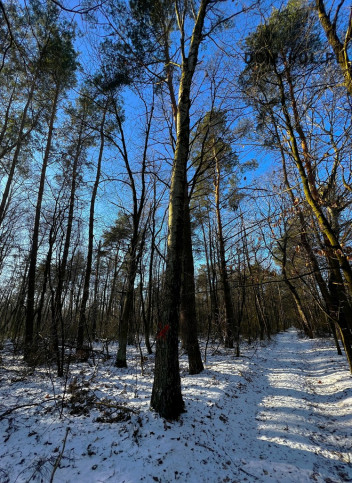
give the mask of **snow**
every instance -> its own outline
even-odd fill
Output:
[[[149,403],[153,378],[153,355],[144,360],[142,375],[139,353],[135,348],[130,348],[128,369],[115,369],[113,359],[105,360],[97,355],[90,363],[71,363],[67,379],[56,379],[53,367],[42,367],[31,371],[4,345],[0,375],[0,482],[50,482],[94,482],[191,482],[323,482],[327,483],[352,481],[352,398],[351,377],[344,357],[338,356],[330,340],[300,338],[297,332],[292,329],[274,337],[273,341],[242,346],[242,357],[236,358],[233,351],[214,346],[208,349],[206,368],[202,374],[189,376],[185,355],[181,357],[182,388],[187,411],[175,422],[165,421],[150,410]],[[132,408],[134,413],[113,406]],[[20,404],[29,406],[16,409]]]

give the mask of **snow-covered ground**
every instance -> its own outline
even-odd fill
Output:
[[[232,351],[213,347],[209,348],[206,369],[201,375],[188,376],[186,357],[181,358],[183,394],[187,409],[178,422],[165,421],[149,410],[152,381],[153,356],[144,361],[143,376],[138,351],[131,349],[130,357],[131,363],[129,369],[116,369],[112,359],[105,361],[96,357],[94,363],[72,364],[66,381],[59,381],[48,368],[39,368],[33,373],[9,352],[3,350],[0,377],[0,482],[134,482],[255,482],[352,482],[352,381],[344,357],[337,356],[331,341],[301,339],[294,330],[277,335],[272,342],[242,348],[242,358],[236,359]]]

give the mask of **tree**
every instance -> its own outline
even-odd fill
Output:
[[[101,110],[101,118],[100,125],[97,126],[100,140],[95,179],[91,196],[89,215],[88,246],[87,258],[83,290],[80,311],[77,338],[77,352],[84,353],[84,333],[87,324],[86,315],[86,309],[89,296],[90,282],[92,270],[94,233],[94,226],[95,206],[101,175],[103,156],[105,144],[105,138],[104,127],[105,129],[107,111],[110,104],[110,98],[100,100],[104,104],[101,106],[97,106],[97,110]]]
[[[189,369],[189,374],[197,374],[203,371],[204,368],[199,348],[197,320],[196,311],[194,267],[192,247],[191,219],[190,216],[190,202],[187,194],[185,199],[184,214],[183,249],[182,268],[181,291],[180,314],[180,329],[183,345],[188,355]]]
[[[195,198],[202,199],[207,207],[209,203],[209,197],[213,195],[215,216],[216,220],[219,261],[219,274],[221,282],[225,309],[224,334],[225,347],[233,348],[234,334],[238,332],[231,293],[231,289],[227,265],[226,244],[226,238],[223,227],[223,214],[224,208],[229,207],[236,211],[240,197],[237,191],[238,175],[242,172],[255,166],[253,162],[249,161],[240,165],[238,157],[232,147],[236,137],[235,131],[230,129],[225,110],[214,109],[207,113],[198,128],[192,154],[193,163],[196,167],[195,192]]]
[[[243,72],[242,81],[244,90],[250,99],[255,94],[257,99],[258,117],[263,126],[271,126],[275,132],[275,125],[279,127],[282,144],[293,162],[303,193],[304,198],[318,224],[325,247],[324,251],[331,271],[338,277],[343,273],[346,287],[350,297],[352,293],[352,272],[346,249],[341,242],[340,234],[330,215],[335,203],[327,194],[338,183],[337,168],[341,160],[336,154],[336,143],[331,128],[327,128],[329,133],[334,154],[329,156],[327,151],[323,152],[323,143],[319,135],[315,136],[317,128],[310,132],[305,122],[308,112],[313,113],[316,90],[315,80],[323,78],[318,66],[311,63],[303,62],[320,42],[315,21],[309,8],[292,0],[283,11],[274,10],[267,22],[259,26],[256,31],[246,39],[246,44],[251,52],[251,60]],[[350,323],[343,317],[339,322],[346,353],[350,361],[352,335]],[[298,89],[298,78],[301,85],[305,83],[305,92]],[[349,130],[343,130],[343,136],[349,138]],[[327,179],[322,178],[322,173],[328,173]],[[330,105],[325,111],[329,118]],[[340,289],[342,294],[345,289],[342,283]],[[277,141],[276,134],[272,137]]]
[[[150,128],[153,117],[153,107],[146,114],[146,125],[144,147],[142,154],[140,173],[141,181],[141,186],[138,192],[136,176],[132,168],[124,133],[121,116],[116,105],[114,107],[115,118],[119,129],[121,145],[114,143],[123,159],[128,178],[128,185],[131,191],[132,197],[132,208],[131,221],[132,231],[125,262],[126,264],[126,282],[119,328],[119,347],[115,363],[116,367],[127,367],[126,354],[128,331],[131,324],[133,315],[134,293],[134,287],[137,271],[142,253],[141,249],[145,235],[146,228],[141,228],[143,213],[144,215],[146,196],[146,175]]]
[[[182,272],[179,262],[182,258],[183,246],[183,220],[186,186],[186,171],[189,152],[190,124],[190,107],[191,85],[198,59],[199,48],[203,37],[203,31],[205,20],[210,4],[209,0],[201,0],[189,45],[188,56],[185,50],[185,25],[186,9],[180,11],[176,3],[176,9],[181,37],[181,45],[182,59],[177,111],[176,145],[170,191],[168,228],[169,228],[164,292],[163,296],[164,300],[162,318],[158,328],[156,351],[155,374],[151,401],[151,405],[161,416],[171,419],[177,419],[184,407],[181,391],[178,357],[178,331],[181,279]]]
[[[75,210],[76,196],[80,174],[83,165],[86,160],[87,149],[94,144],[94,130],[91,125],[91,116],[94,115],[94,105],[90,97],[87,93],[86,89],[82,89],[81,94],[76,101],[76,108],[69,108],[70,119],[66,126],[67,144],[64,149],[63,153],[63,162],[66,170],[62,181],[67,194],[66,205],[67,214],[65,222],[64,237],[61,257],[57,271],[56,287],[52,289],[52,343],[53,351],[56,355],[58,371],[59,376],[63,376],[64,342],[65,332],[63,314],[64,297],[65,293],[64,289],[67,282],[67,275],[74,223],[74,214]],[[60,352],[59,341],[59,329],[61,332],[62,343]]]
[[[349,57],[349,49],[352,36],[352,11],[350,6],[350,13],[348,19],[346,32],[343,40],[339,37],[338,26],[339,14],[345,3],[344,0],[340,1],[336,9],[334,17],[331,21],[330,14],[327,14],[324,0],[316,0],[315,5],[320,22],[324,30],[327,39],[333,51],[334,55],[343,75],[346,89],[349,96],[352,96],[352,64]]]
[[[39,67],[42,75],[46,74],[45,91],[50,98],[45,100],[51,102],[48,126],[47,139],[42,163],[39,186],[38,190],[32,239],[29,257],[30,259],[28,275],[28,282],[26,315],[25,356],[27,359],[31,357],[33,338],[33,334],[35,311],[35,292],[38,245],[41,211],[46,177],[46,173],[50,158],[52,148],[54,125],[56,119],[60,96],[74,81],[74,73],[77,66],[76,61],[76,55],[73,48],[73,34],[67,26],[57,24],[57,11],[52,12],[48,12],[51,24],[49,30],[48,38],[45,45],[45,52],[42,57]]]

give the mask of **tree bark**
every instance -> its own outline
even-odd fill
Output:
[[[328,41],[333,50],[337,62],[343,74],[347,91],[350,97],[352,94],[352,66],[349,59],[348,50],[352,35],[352,10],[351,10],[344,42],[339,39],[337,32],[337,16],[332,22],[325,9],[325,5],[323,0],[316,0],[316,7],[320,22],[325,32]],[[336,14],[338,16],[338,10]]]
[[[119,328],[119,334],[118,338],[119,346],[115,362],[115,366],[120,368],[127,367],[126,350],[127,352],[128,332],[133,314],[134,300],[134,283],[135,281],[138,263],[137,256],[137,249],[138,237],[132,240],[127,257],[127,278],[125,288],[125,292],[123,296],[123,302]]]
[[[188,355],[189,369],[189,374],[198,374],[204,370],[198,340],[197,320],[196,313],[195,292],[194,269],[194,265],[192,249],[191,222],[188,196],[186,196],[184,211],[184,230],[183,235],[184,239],[183,243],[182,276],[181,301],[180,308],[180,325],[183,343]]]
[[[151,401],[151,406],[160,416],[171,419],[177,419],[184,409],[184,403],[182,398],[178,354],[178,331],[182,269],[180,262],[183,252],[183,220],[186,186],[187,182],[186,171],[189,152],[190,122],[190,94],[192,79],[197,64],[199,47],[202,40],[202,32],[209,0],[202,0],[199,9],[193,30],[188,57],[185,57],[184,46],[184,30],[181,31],[181,39],[182,62],[177,111],[176,142],[170,191],[168,227],[168,249],[166,263],[162,318],[159,324],[156,345],[155,373]]]

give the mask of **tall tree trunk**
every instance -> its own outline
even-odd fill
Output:
[[[234,328],[235,320],[231,294],[231,290],[228,278],[226,259],[225,245],[221,215],[220,200],[220,192],[221,170],[218,156],[214,153],[216,168],[214,183],[215,193],[215,204],[217,223],[218,234],[219,252],[220,261],[219,268],[224,297],[225,311],[225,335],[224,339],[225,347],[229,348],[233,348],[234,334]]]
[[[295,207],[300,223],[301,228],[300,231],[300,237],[301,243],[305,250],[312,267],[314,273],[314,277],[317,283],[324,302],[329,325],[333,335],[338,355],[342,355],[337,337],[335,323],[337,323],[336,312],[334,309],[334,300],[337,294],[333,295],[322,275],[318,261],[313,250],[306,231],[306,222],[304,216],[300,207],[295,205],[295,197],[290,185],[287,172],[285,155],[281,143],[279,143],[283,167],[284,178],[284,182],[292,201],[292,205]],[[277,137],[279,138],[277,127],[275,121],[274,124]]]
[[[73,224],[75,198],[77,185],[78,167],[79,160],[82,148],[83,128],[84,130],[83,120],[81,120],[76,150],[73,161],[71,185],[66,230],[64,245],[61,263],[59,264],[57,285],[54,299],[52,305],[52,321],[53,349],[56,353],[57,365],[57,370],[59,378],[63,376],[63,363],[65,332],[62,309],[63,303],[63,296],[64,284],[71,241],[71,236]],[[61,332],[61,352],[59,346],[59,328]]]
[[[326,216],[321,207],[320,199],[316,189],[314,176],[312,168],[305,135],[301,125],[295,97],[294,88],[289,69],[286,69],[286,76],[290,90],[291,100],[295,123],[295,127],[302,145],[304,158],[304,163],[302,162],[290,118],[285,102],[282,80],[278,75],[281,94],[281,101],[287,125],[290,135],[292,153],[302,182],[305,196],[318,222],[322,232],[327,250],[327,257],[330,267],[336,267],[334,270],[336,277],[341,277],[340,269],[344,275],[349,294],[352,295],[352,269],[347,257],[339,241],[339,229],[334,216],[332,207],[329,210],[330,219]],[[351,327],[348,319],[345,318],[342,311],[339,316],[338,323],[349,364],[352,372],[352,344]],[[339,297],[343,296],[345,286],[341,278]],[[349,304],[346,297],[345,310],[348,310]]]
[[[154,196],[153,203],[152,222],[151,231],[151,242],[149,265],[148,292],[148,302],[147,306],[145,322],[144,326],[145,338],[145,342],[148,354],[152,354],[152,350],[150,342],[150,332],[152,324],[153,300],[153,285],[154,287],[153,278],[155,247],[156,223],[155,217],[156,211],[156,184],[154,180],[153,192]]]
[[[46,293],[49,279],[53,253],[54,244],[56,237],[55,220],[53,216],[53,220],[50,228],[49,237],[49,246],[46,258],[43,276],[43,282],[39,301],[37,310],[36,329],[37,333],[40,331],[42,323],[43,311]]]
[[[245,270],[243,270],[243,276],[241,272],[241,267],[240,260],[239,258],[238,265],[238,275],[237,275],[239,287],[238,288],[238,292],[237,317],[237,328],[235,336],[236,346],[236,357],[240,357],[240,337],[241,327],[244,316],[244,312],[246,300],[246,277]]]
[[[31,247],[29,257],[28,285],[27,292],[26,320],[25,325],[25,359],[30,359],[33,347],[33,336],[35,312],[35,297],[36,275],[37,258],[38,252],[39,234],[41,211],[43,197],[46,177],[46,173],[51,151],[54,126],[57,110],[58,100],[60,88],[56,86],[53,102],[51,109],[51,114],[49,124],[47,141],[42,164],[40,180],[37,198],[36,208]]]
[[[100,127],[100,146],[97,165],[95,182],[93,188],[90,204],[89,226],[88,239],[88,247],[86,267],[84,281],[82,298],[79,317],[77,340],[77,352],[82,351],[84,344],[84,331],[87,330],[86,324],[87,326],[86,308],[89,296],[90,281],[92,269],[93,250],[94,228],[94,223],[95,205],[101,173],[101,167],[103,155],[105,138],[104,133],[104,128],[107,106],[106,104],[103,113],[102,121]]]
[[[178,354],[178,331],[182,269],[179,264],[183,253],[183,220],[186,186],[187,182],[186,171],[189,152],[190,122],[190,93],[192,80],[198,59],[199,46],[202,40],[202,32],[209,0],[202,0],[198,12],[190,42],[189,55],[185,57],[184,31],[181,32],[181,41],[182,61],[177,112],[176,139],[176,145],[170,191],[168,229],[168,249],[166,263],[162,318],[159,325],[157,337],[154,381],[152,390],[151,405],[160,416],[171,419],[177,419],[184,409],[184,403],[182,398]]]
[[[145,231],[141,232],[140,226],[145,203],[146,188],[145,183],[145,178],[148,146],[150,130],[154,107],[147,114],[147,123],[144,144],[141,173],[141,188],[140,193],[137,192],[136,181],[130,165],[126,142],[122,125],[122,121],[117,109],[115,107],[116,118],[120,131],[122,147],[119,151],[122,153],[129,180],[129,184],[132,192],[133,204],[132,224],[133,230],[126,259],[127,272],[125,293],[123,299],[123,304],[119,328],[119,333],[118,340],[119,346],[115,362],[115,367],[127,367],[126,353],[129,331],[133,319],[134,299],[134,285],[138,267],[139,261],[141,257],[144,243]]]
[[[209,248],[208,244],[204,226],[202,221],[201,225],[203,236],[203,241],[205,252],[207,272],[207,280],[209,289],[210,301],[210,312],[208,330],[208,338],[210,335],[212,325],[213,326],[217,326],[219,317],[218,316],[219,313],[218,308],[216,284],[216,272],[214,268],[214,264],[212,258],[212,248],[210,228],[210,223],[209,226]]]
[[[180,308],[180,325],[183,342],[188,355],[189,369],[189,374],[198,374],[204,370],[199,347],[198,338],[195,295],[194,266],[192,248],[191,225],[189,203],[187,194],[186,197],[184,211],[184,219],[182,273],[181,301]]]
[[[118,264],[119,258],[119,249],[118,249],[113,261],[113,276],[110,291],[109,298],[107,304],[106,313],[105,317],[106,321],[105,327],[109,323],[111,318],[113,314],[113,308],[114,302],[116,299],[116,287],[118,278],[119,270]],[[104,291],[104,299],[106,298],[105,294],[107,290],[108,281],[108,277],[107,276]],[[110,266],[110,261],[109,264]]]

